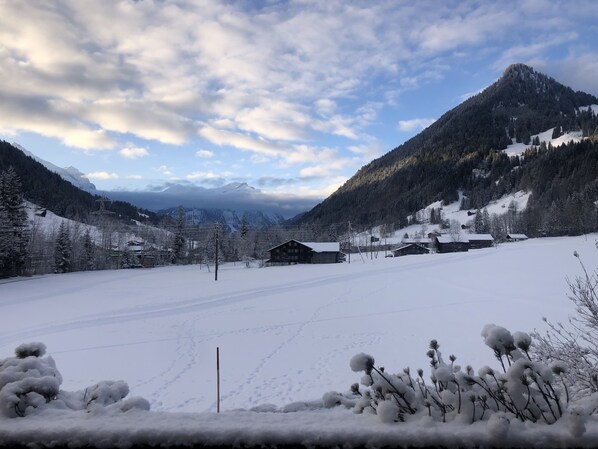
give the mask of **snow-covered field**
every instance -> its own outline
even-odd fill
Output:
[[[195,412],[216,411],[216,347],[220,347],[222,406],[223,411],[269,404],[283,406],[292,402],[317,399],[330,390],[344,391],[360,378],[348,368],[350,357],[361,351],[374,355],[376,363],[396,372],[407,366],[427,369],[428,340],[437,338],[445,354],[455,353],[460,364],[470,364],[476,369],[485,364],[497,365],[491,353],[479,335],[484,324],[495,323],[513,331],[543,329],[543,315],[553,320],[565,320],[572,311],[566,280],[582,273],[573,251],[577,250],[590,271],[598,266],[598,251],[595,247],[596,235],[569,238],[534,239],[466,253],[424,255],[362,261],[356,256],[351,264],[290,266],[248,269],[231,265],[222,266],[216,283],[213,273],[195,266],[77,273],[10,280],[0,283],[0,358],[10,356],[17,344],[39,340],[46,344],[64,378],[63,390],[79,390],[102,380],[124,380],[130,384],[131,394],[148,398],[153,410]]]

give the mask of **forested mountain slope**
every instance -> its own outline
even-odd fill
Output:
[[[20,149],[5,141],[0,141],[0,173],[12,166],[20,179],[25,199],[41,207],[49,209],[56,214],[68,218],[86,222],[92,211],[98,210],[99,206],[97,201],[100,197],[84,191],[65,180],[59,175],[51,171],[39,162],[24,153]],[[141,220],[147,218],[140,215],[138,208],[128,203],[120,201],[114,201],[106,204],[106,209],[113,212],[117,218]],[[148,211],[142,213],[153,221],[158,221],[158,216]]]
[[[336,223],[350,221],[361,224],[395,223],[399,226],[405,223],[408,215],[435,201],[442,200],[448,202],[456,200],[458,189],[463,189],[469,200],[467,207],[482,208],[488,201],[520,188],[532,188],[533,196],[532,207],[547,204],[575,193],[592,194],[598,173],[596,165],[576,166],[592,160],[596,145],[591,142],[582,143],[575,148],[553,150],[564,154],[544,154],[549,149],[532,140],[532,136],[553,128],[555,136],[574,130],[586,137],[598,134],[598,121],[592,109],[583,107],[598,103],[598,99],[592,95],[575,91],[525,65],[517,64],[509,67],[497,82],[445,114],[429,127],[413,138],[362,168],[332,195],[298,220],[304,223]],[[553,159],[563,158],[565,154],[576,156],[567,162],[568,172],[566,179],[558,178],[559,188],[552,188],[548,194],[540,190],[555,179]],[[537,145],[529,153],[535,157],[509,157],[504,150],[514,142]],[[589,171],[590,175],[576,178],[575,171]],[[588,152],[587,156],[576,154],[580,151]]]

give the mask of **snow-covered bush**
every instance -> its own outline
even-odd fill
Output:
[[[142,398],[131,398],[127,400],[123,400],[129,391],[128,385],[122,381],[105,381],[88,388],[84,391],[74,392],[67,392],[59,389],[63,379],[51,356],[45,356],[46,348],[43,343],[29,343],[18,346],[15,350],[15,356],[0,360],[0,414],[6,417],[23,417],[41,410],[51,408],[59,409],[82,410],[95,413],[107,410],[127,411],[133,408],[149,410],[149,402]]]
[[[391,374],[384,369],[375,367],[373,356],[361,353],[351,359],[350,366],[353,371],[361,371],[365,373],[361,380],[362,388],[357,384],[352,385],[350,394],[328,393],[323,397],[325,406],[330,407],[342,404],[358,413],[374,413],[384,422],[403,421],[416,414],[425,414],[439,421],[456,420],[469,423],[492,418],[498,428],[510,419],[551,424],[565,416],[570,397],[562,377],[566,371],[562,365],[551,365],[531,359],[529,352],[532,341],[530,335],[520,332],[512,333],[500,326],[489,324],[482,329],[482,337],[501,365],[497,370],[487,366],[481,368],[476,374],[470,365],[463,368],[455,363],[456,357],[452,355],[445,362],[436,340],[432,340],[427,355],[430,359],[431,373],[430,380],[426,381],[421,368],[413,377],[408,367],[399,373]],[[583,420],[589,408],[576,408],[575,419],[579,421],[578,429],[583,429]]]
[[[537,332],[532,334],[535,340],[531,353],[532,359],[568,368],[562,375],[570,386],[571,396],[576,399],[598,392],[598,272],[590,275],[580,259],[583,275],[576,277],[573,281],[568,280],[570,291],[569,298],[574,305],[576,314],[569,318],[569,326],[562,323],[552,323],[545,319],[550,328],[544,335]],[[579,259],[579,255],[576,251],[573,255]]]

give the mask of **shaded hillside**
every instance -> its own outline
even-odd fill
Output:
[[[350,220],[360,224],[404,223],[407,215],[437,200],[452,201],[457,200],[457,190],[464,188],[474,197],[479,189],[484,190],[484,196],[497,197],[514,187],[513,185],[492,191],[486,185],[490,180],[496,181],[508,175],[514,167],[520,165],[520,160],[510,160],[502,150],[514,141],[530,144],[531,136],[555,127],[560,132],[574,129],[583,131],[586,136],[596,133],[598,123],[592,111],[579,111],[580,107],[598,103],[598,99],[591,95],[575,91],[524,65],[518,64],[509,67],[498,81],[480,93],[445,114],[429,127],[413,138],[362,168],[330,197],[300,218],[300,222],[336,223]],[[482,173],[480,183],[473,173]]]
[[[82,221],[87,221],[90,212],[98,210],[99,206],[97,201],[100,197],[81,190],[55,173],[49,170],[43,165],[6,141],[0,141],[0,172],[12,166],[19,177],[21,182],[25,199],[41,207],[49,209],[57,215]],[[116,201],[106,204],[106,209],[115,213],[115,216],[126,219],[142,220],[138,208],[126,202]],[[142,211],[152,221],[158,221],[158,216],[154,213]]]

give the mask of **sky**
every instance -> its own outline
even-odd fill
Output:
[[[109,0],[95,1],[65,0],[0,0],[0,139],[21,144],[32,153],[59,166],[76,166],[101,190],[159,190],[174,183],[208,188],[243,182],[272,196],[319,201],[332,193],[362,166],[401,144],[449,110],[498,79],[509,64],[522,62],[572,87],[598,96],[598,2],[541,0],[505,1],[316,1]]]

